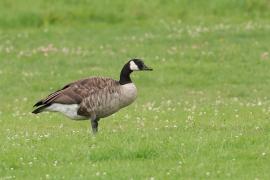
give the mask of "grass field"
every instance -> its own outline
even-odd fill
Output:
[[[162,0],[136,1],[117,1],[80,0],[36,1],[32,0],[18,1],[0,0],[0,170],[0,179],[162,179],[270,179],[270,70],[270,2],[266,0],[244,0],[166,1]],[[45,113],[38,115],[31,114],[33,104],[42,97],[72,81],[89,76],[107,76],[118,79],[120,70],[125,62],[134,57],[143,58],[146,64],[154,68],[154,72],[143,72],[133,73],[132,77],[138,89],[138,97],[134,104],[105,119],[100,121],[100,132],[95,137],[89,131],[90,121],[72,121],[59,114]]]

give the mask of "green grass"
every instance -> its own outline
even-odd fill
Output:
[[[36,1],[32,0],[20,1],[1,0],[0,5],[0,174],[0,179],[161,179],[270,179],[270,155],[270,99],[269,95],[270,89],[270,4],[268,0],[246,0],[166,1],[162,0],[136,1],[96,1],[82,0]],[[112,116],[101,120],[99,134],[94,137],[88,132],[90,121],[72,121],[59,114],[49,114],[31,115],[32,105],[40,98],[70,82],[81,78],[95,75],[112,77],[118,79],[120,70],[125,62],[134,57],[144,58],[146,64],[154,68],[153,72],[136,72],[131,75],[140,93],[135,103]]]

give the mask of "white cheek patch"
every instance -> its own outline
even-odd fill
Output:
[[[138,66],[133,62],[135,61],[130,61],[129,65],[130,63],[130,69],[134,71],[138,71],[139,70]]]

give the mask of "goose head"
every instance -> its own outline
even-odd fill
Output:
[[[152,71],[153,69],[149,67],[148,67],[144,64],[143,60],[139,59],[132,59],[130,60],[126,63],[122,69],[120,74],[120,78],[119,83],[122,85],[129,83],[131,83],[132,82],[130,78],[130,74],[134,71]]]
[[[128,62],[129,66],[129,69],[132,71],[152,71],[153,69],[149,67],[144,64],[143,60],[139,59],[133,59]]]

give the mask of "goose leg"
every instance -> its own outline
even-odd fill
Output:
[[[97,118],[93,119],[91,119],[91,123],[93,135],[94,133],[95,135],[98,131],[98,123],[99,119]]]

